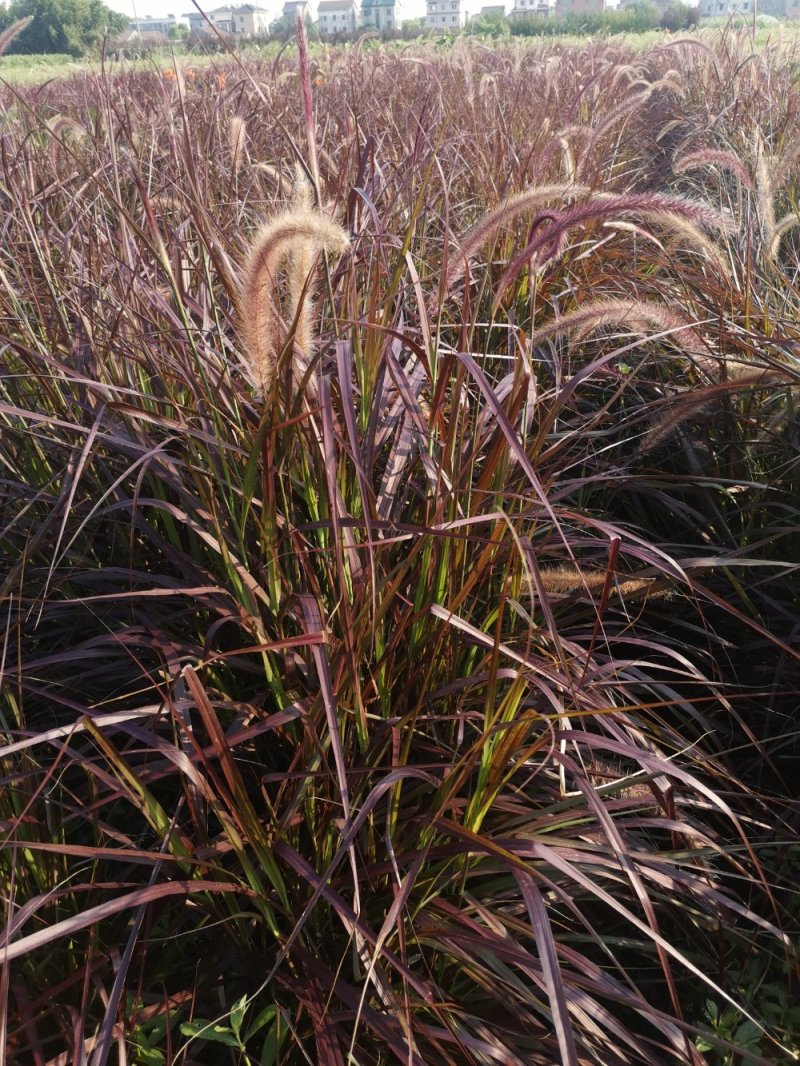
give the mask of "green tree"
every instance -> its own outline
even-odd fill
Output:
[[[475,15],[467,26],[467,33],[474,35],[484,35],[496,37],[505,37],[510,35],[511,31],[507,18],[501,13],[494,12],[486,15]]]
[[[662,12],[661,21],[662,27],[673,32],[693,27],[699,22],[699,9],[679,0],[672,0]]]
[[[296,32],[296,19],[294,15],[284,15],[270,24],[269,31],[269,37],[274,40],[284,42],[293,38]],[[320,39],[317,25],[306,15],[305,24],[307,37],[309,41],[317,41]]]
[[[9,49],[9,53],[25,54],[38,53],[67,53],[78,56],[94,48],[104,35],[121,33],[127,26],[128,18],[110,10],[101,0],[13,0],[4,16],[10,22],[29,16],[33,19],[30,24],[15,40]]]

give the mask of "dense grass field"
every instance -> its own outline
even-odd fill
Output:
[[[0,1040],[8,1063],[255,1064],[780,1064],[800,1056],[800,824],[797,704],[800,685],[799,269],[800,54],[779,42],[756,50],[744,33],[713,41],[671,39],[642,52],[618,43],[364,47],[276,55],[187,71],[91,72],[34,86],[0,87],[0,462],[2,946]]]

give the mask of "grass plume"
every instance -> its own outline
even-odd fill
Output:
[[[312,298],[304,288],[315,252],[321,249],[343,252],[350,246],[348,236],[338,224],[308,207],[295,207],[263,224],[253,240],[245,265],[239,305],[243,341],[258,394],[265,399],[273,389],[278,357],[285,343],[278,312],[278,269],[282,260],[289,256],[291,261],[292,295],[291,315],[302,325],[304,342],[311,347]]]
[[[229,134],[231,166],[231,171],[234,175],[238,174],[243,161],[247,134],[246,124],[244,119],[241,116],[235,115],[231,118]]]
[[[6,51],[16,37],[21,33],[29,26],[33,19],[32,15],[17,20],[0,32],[0,56]]]

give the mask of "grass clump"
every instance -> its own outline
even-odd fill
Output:
[[[0,1004],[5,1044],[18,1061],[321,1063],[779,1063],[797,1053],[798,807],[790,786],[797,759],[797,230],[776,225],[793,206],[792,145],[800,122],[792,51],[749,55],[746,42],[730,36],[713,45],[679,40],[636,54],[617,44],[343,50],[296,63],[292,53],[184,74],[93,74],[13,94],[14,114],[0,130],[4,240],[0,254],[3,611],[2,880],[6,910]],[[766,227],[758,167],[772,166],[772,230]]]

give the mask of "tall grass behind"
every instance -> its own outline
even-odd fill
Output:
[[[795,54],[729,34],[714,45],[681,39],[640,54],[616,44],[324,50],[304,65],[295,52],[186,72],[91,75],[2,91],[0,226],[2,669],[2,885],[6,902],[0,1020],[9,1060],[42,1063],[773,1063],[797,1057],[798,813],[797,799],[798,581],[796,148],[799,120]],[[286,265],[249,284],[254,244],[292,209],[327,220],[326,252],[288,239]],[[264,374],[252,352],[266,331],[272,363]]]

